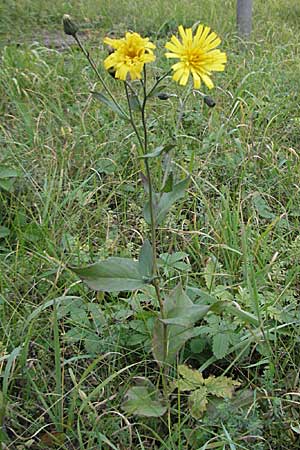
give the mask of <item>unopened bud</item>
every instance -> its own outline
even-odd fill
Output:
[[[161,100],[166,100],[170,98],[170,95],[166,93],[162,92],[158,94],[157,93],[157,97]]]
[[[213,107],[217,104],[216,103],[212,97],[208,96],[204,96],[204,103],[208,106],[212,108]]]
[[[63,17],[63,26],[65,34],[75,37],[75,36],[79,29],[79,27],[74,23],[69,15],[65,14]]]

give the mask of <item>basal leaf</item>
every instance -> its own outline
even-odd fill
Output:
[[[145,285],[145,281],[140,273],[139,266],[139,262],[127,258],[111,257],[106,260],[84,267],[79,268],[77,267],[69,267],[75,273],[92,289],[98,291],[114,292],[123,291],[132,291],[141,288]]]
[[[191,414],[194,418],[198,419],[202,417],[204,412],[206,411],[208,402],[207,396],[208,392],[207,388],[204,386],[202,386],[195,390],[190,394],[188,401],[188,403]]]
[[[146,417],[159,417],[165,414],[167,409],[165,405],[163,405],[160,394],[152,383],[146,381],[144,384],[137,386],[132,387],[126,392],[125,399],[122,405],[122,409],[127,413],[141,416]]]
[[[205,384],[206,387],[209,394],[212,395],[219,397],[227,398],[231,398],[233,394],[235,387],[239,387],[241,383],[237,381],[233,380],[229,377],[221,376],[216,377],[214,376],[209,376],[208,378],[204,380]]]
[[[183,364],[178,366],[178,374],[181,378],[178,381],[179,384],[180,382],[181,390],[189,390],[189,391],[197,389],[202,386],[204,385],[204,379],[201,372],[198,371],[194,369],[189,368],[188,366]]]

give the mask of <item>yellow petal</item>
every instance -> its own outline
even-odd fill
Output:
[[[206,86],[210,89],[211,89],[215,86],[214,85],[212,81],[209,76],[205,75],[206,74],[201,73],[201,77]]]

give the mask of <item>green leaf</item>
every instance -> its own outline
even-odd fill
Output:
[[[218,263],[215,257],[209,257],[207,261],[204,271],[204,275],[205,281],[207,288],[209,291],[214,290],[215,284],[215,280],[218,264]]]
[[[0,188],[8,192],[11,192],[14,184],[15,182],[15,178],[10,178],[6,179],[0,179]]]
[[[179,374],[181,378],[177,381],[178,385],[178,389],[182,391],[187,391],[185,390],[191,391],[197,389],[202,386],[204,385],[204,379],[201,372],[198,371],[190,368],[183,364],[178,366],[178,374]]]
[[[214,376],[209,376],[208,378],[204,380],[208,393],[217,397],[227,398],[231,398],[233,394],[235,387],[239,387],[241,383],[237,381],[233,380],[229,377],[221,376],[216,377]]]
[[[189,177],[174,185],[172,191],[165,193],[165,192],[160,195],[156,193],[153,197],[153,201],[154,217],[157,225],[160,225],[164,220],[167,214],[171,208],[178,200],[184,196],[186,188],[187,188],[190,180]],[[150,205],[148,201],[144,208],[144,215],[145,221],[149,224],[151,224]]]
[[[176,145],[173,144],[165,144],[155,148],[151,153],[148,153],[144,155],[140,156],[140,158],[146,159],[150,158],[154,158],[159,156],[163,153],[168,152]]]
[[[174,179],[173,172],[170,172],[166,180],[161,189],[161,192],[163,192],[167,193],[172,191],[174,183]]]
[[[141,111],[141,105],[139,99],[137,95],[132,93],[133,92],[129,92],[129,104],[132,111]]]
[[[139,256],[139,271],[142,277],[146,280],[151,280],[153,276],[153,250],[151,245],[148,239],[145,239]]]
[[[0,179],[15,178],[19,176],[20,175],[18,171],[15,169],[2,165],[0,165]]]
[[[245,322],[253,325],[257,327],[259,326],[259,321],[257,317],[251,313],[248,312],[241,309],[238,303],[234,302],[230,304],[226,303],[224,303],[226,311],[229,312]]]
[[[127,258],[111,257],[106,260],[84,267],[79,268],[75,267],[69,267],[75,273],[92,289],[98,291],[114,292],[123,291],[132,291],[141,288],[145,285],[145,281],[140,273],[139,267],[139,262]]]
[[[2,226],[0,226],[0,238],[2,238],[6,237],[10,234],[10,230],[6,227]]]
[[[131,414],[137,415],[145,417],[160,417],[164,415],[167,410],[167,407],[163,405],[161,400],[161,396],[154,385],[150,381],[145,379],[140,379],[139,384],[141,385],[132,387],[128,390],[125,396],[125,400],[123,403],[122,408],[126,413]]]
[[[198,419],[202,417],[204,412],[206,411],[208,402],[207,397],[208,392],[205,386],[201,386],[196,390],[191,393],[188,400],[188,405],[192,416],[196,419]]]
[[[157,362],[164,361],[168,363],[172,363],[176,357],[177,353],[182,347],[186,341],[198,334],[198,330],[193,325],[211,309],[211,305],[194,305],[193,303],[183,290],[180,283],[166,298],[164,303],[165,311],[165,317],[157,319],[154,325],[153,334],[153,355]],[[164,325],[167,325],[166,329],[167,333],[167,353],[165,356],[164,335]]]
[[[229,345],[230,337],[228,333],[219,333],[213,336],[213,352],[216,358],[221,359],[225,357],[228,351]]]
[[[102,103],[106,105],[107,106],[118,115],[123,119],[128,121],[130,119],[129,118],[126,114],[118,105],[101,93],[92,91],[94,92],[91,92],[94,97]]]

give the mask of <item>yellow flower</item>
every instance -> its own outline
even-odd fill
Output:
[[[209,89],[213,88],[213,83],[210,77],[212,71],[223,71],[227,59],[225,53],[215,49],[221,42],[220,38],[214,32],[210,32],[210,27],[199,25],[194,37],[191,28],[184,29],[181,24],[178,29],[182,42],[173,34],[170,41],[164,46],[170,51],[164,55],[168,58],[178,58],[180,61],[173,65],[172,68],[174,70],[173,79],[181,85],[186,85],[191,73],[194,81],[194,88],[199,90],[201,83],[201,79]]]
[[[121,80],[125,81],[129,72],[131,80],[141,79],[141,75],[143,70],[144,64],[154,61],[155,57],[152,50],[156,48],[154,44],[150,42],[148,38],[143,38],[137,33],[126,32],[125,38],[119,39],[113,39],[106,37],[103,42],[109,45],[116,50],[108,56],[104,61],[105,70],[113,69],[115,72],[115,77]]]

